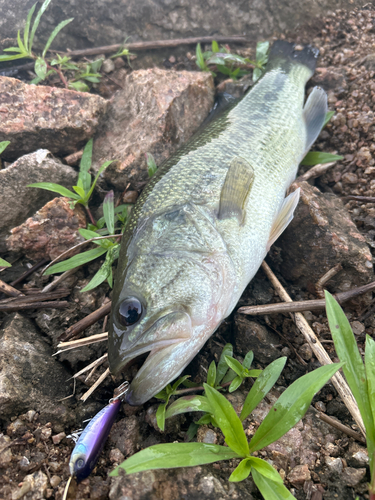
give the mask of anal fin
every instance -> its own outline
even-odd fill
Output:
[[[272,226],[271,231],[267,245],[266,250],[268,252],[273,243],[274,243],[286,228],[289,224],[293,218],[295,209],[298,203],[300,195],[300,188],[299,188],[285,198],[283,204],[274,221]]]
[[[220,198],[220,204],[218,216],[219,220],[236,216],[241,225],[244,219],[246,202],[251,190],[252,185],[254,181],[254,171],[250,164],[241,157],[237,157],[232,160],[225,179]]]
[[[305,104],[303,111],[303,117],[305,122],[307,135],[306,140],[306,147],[305,154],[309,151],[312,145],[316,140],[320,133],[324,123],[327,110],[327,95],[325,91],[318,87],[314,87]]]

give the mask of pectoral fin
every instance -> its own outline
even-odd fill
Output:
[[[273,224],[267,246],[266,248],[268,252],[273,243],[274,243],[286,228],[292,220],[294,215],[294,211],[298,203],[300,195],[300,187],[298,189],[285,198],[284,202]]]
[[[306,126],[307,137],[306,138],[306,147],[305,154],[309,151],[312,145],[316,140],[320,133],[323,126],[327,110],[327,94],[322,88],[314,87],[305,104],[303,111],[303,116]]]
[[[220,203],[218,218],[221,219],[229,218],[235,216],[241,225],[244,218],[244,213],[247,199],[250,193],[254,178],[254,171],[250,164],[241,157],[237,157],[232,160],[225,179],[224,185],[221,192]]]

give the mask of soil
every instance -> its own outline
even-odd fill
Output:
[[[375,79],[375,8],[369,4],[360,10],[330,12],[314,29],[301,27],[298,32],[285,36],[288,40],[318,46],[321,54],[316,73],[309,86],[321,85],[328,91],[329,108],[336,112],[314,146],[313,150],[336,152],[345,158],[314,182],[321,191],[333,193],[342,198],[358,229],[365,238],[374,256],[375,248],[375,200],[348,200],[348,196],[375,197]],[[5,435],[0,442],[1,455],[0,498],[48,498],[60,500],[69,475],[68,462],[74,443],[65,436],[81,427],[83,418],[94,415],[108,400],[119,381],[109,379],[99,388],[84,409],[78,399],[88,388],[79,377],[74,397],[69,400],[69,417],[62,421],[45,422],[37,408],[2,422],[1,432]],[[298,499],[341,499],[366,498],[368,474],[366,463],[355,460],[356,444],[353,439],[325,426],[313,458],[309,463],[310,477],[300,483],[288,474],[304,463],[297,463],[301,458],[290,459],[286,469],[277,465],[287,476],[286,484]],[[120,498],[111,490],[108,474],[124,457],[152,444],[185,440],[190,423],[197,419],[194,413],[170,421],[164,434],[155,429],[155,399],[140,407],[123,406],[116,424],[92,475],[79,486],[75,498]],[[290,318],[286,314],[255,318],[256,323],[271,330],[273,346],[260,353],[259,346],[254,346],[255,356],[254,368],[263,368],[273,359],[275,347],[289,360],[276,386],[280,391],[303,374],[319,366]],[[67,311],[52,310],[46,311],[21,313],[32,320],[48,343],[55,347],[58,336],[69,326],[102,304],[110,289],[106,285],[82,298],[77,291],[97,269],[99,264],[94,263],[78,271],[69,284],[74,290],[68,299],[71,303]],[[222,347],[229,341],[235,346],[234,354],[240,359],[244,354],[239,341],[239,315],[233,314],[221,326],[186,370],[194,382],[205,382],[207,368],[213,359],[218,360]],[[314,399],[314,404],[350,427],[357,428],[331,383],[327,384]],[[344,308],[355,330],[359,347],[363,353],[366,333],[375,338],[375,321],[371,305],[364,311],[350,305]],[[244,293],[238,306],[280,301],[260,270]],[[337,360],[324,313],[306,313],[306,317],[333,360]],[[104,345],[90,350],[58,357],[68,371],[76,371],[105,352]],[[40,471],[47,477],[40,496],[21,491],[26,476]],[[196,70],[191,54],[176,57],[171,53],[163,67]],[[293,299],[303,300],[317,297],[295,284],[286,282],[280,277]],[[236,464],[227,462],[214,469],[222,481],[226,481]],[[24,271],[21,261],[12,268],[2,273],[2,279],[9,282]],[[36,272],[26,282],[25,286],[41,288],[48,280]],[[280,265],[277,242],[267,260],[272,267],[277,269]],[[103,330],[102,320],[85,333],[90,336]],[[260,498],[253,488],[247,493],[241,492],[239,498]],[[253,433],[259,421],[246,421],[248,433]],[[275,461],[275,450],[266,450],[262,456]],[[336,470],[328,465],[328,458],[339,459]],[[144,498],[163,498],[163,494],[146,493]],[[136,369],[136,364],[124,376],[131,379]],[[127,433],[126,443],[121,438],[121,425]],[[92,383],[105,369],[100,367],[93,378]],[[98,88],[97,92],[108,93],[112,90]],[[10,460],[4,458],[9,449],[11,453]],[[353,470],[360,471],[357,482]],[[218,444],[222,444],[222,437],[216,435]],[[346,476],[342,474],[342,466],[346,471]],[[301,174],[308,168],[301,167]]]

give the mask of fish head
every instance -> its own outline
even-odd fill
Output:
[[[154,244],[148,253],[140,246],[129,264],[118,274],[119,278],[114,287],[112,313],[109,329],[108,360],[111,372],[117,374],[136,357],[148,353],[148,357],[132,382],[125,398],[128,403],[135,405],[143,403],[152,397],[178,376],[221,322],[223,315],[218,309],[219,298],[222,292],[223,277],[221,272],[220,259],[195,252],[181,251],[170,246],[165,250]]]

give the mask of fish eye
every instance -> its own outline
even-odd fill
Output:
[[[122,325],[125,326],[133,325],[135,323],[140,319],[142,312],[142,305],[140,301],[135,297],[131,297],[124,300],[120,305],[118,313],[119,320]]]
[[[76,468],[79,469],[83,468],[85,464],[85,463],[84,459],[80,458],[76,461]]]

